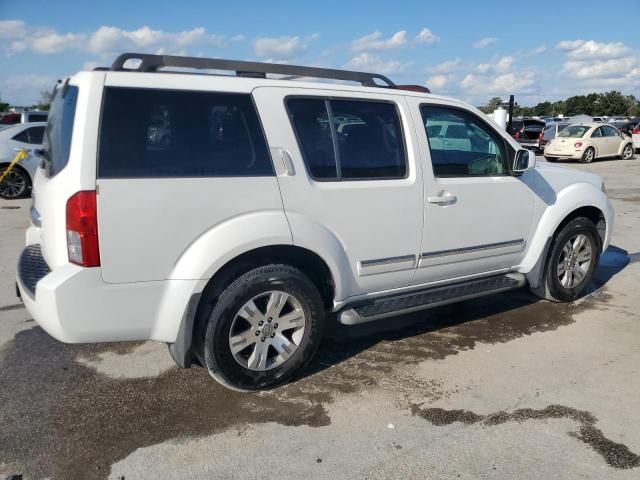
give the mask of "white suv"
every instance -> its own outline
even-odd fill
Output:
[[[18,290],[30,314],[47,332],[63,342],[154,340],[168,343],[174,360],[185,368],[198,361],[222,384],[238,390],[264,389],[284,382],[309,361],[321,341],[326,322],[336,319],[345,325],[392,317],[439,305],[529,285],[538,296],[557,301],[572,301],[584,293],[612,230],[613,212],[599,176],[534,162],[536,158],[478,110],[459,101],[427,93],[416,87],[398,87],[381,75],[283,65],[181,57],[124,54],[108,69],[79,73],[58,85],[45,135],[42,165],[35,177],[32,223],[18,267]],[[173,66],[232,71],[232,76],[160,71]],[[292,76],[358,81],[361,86],[293,81]],[[438,140],[430,144],[429,131],[437,132]],[[133,58],[140,65],[127,68]]]

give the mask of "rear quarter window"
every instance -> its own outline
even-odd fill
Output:
[[[45,157],[48,161],[48,176],[54,176],[68,164],[78,95],[78,87],[72,86],[59,89],[53,98],[43,141],[43,152]]]
[[[250,95],[244,94],[108,87],[105,92],[101,121],[98,167],[98,176],[104,178],[256,176],[268,176],[274,173],[265,138]]]

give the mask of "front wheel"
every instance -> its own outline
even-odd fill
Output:
[[[317,349],[324,332],[324,306],[318,290],[311,280],[299,270],[291,266],[282,264],[272,264],[249,271],[241,276],[224,290],[215,305],[206,325],[203,342],[205,364],[211,376],[226,387],[240,391],[248,391],[270,388],[285,382],[307,364]]]
[[[634,150],[631,144],[627,144],[623,150],[621,157],[624,160],[628,160],[632,158],[633,156]]]
[[[588,147],[583,154],[583,155],[580,160],[581,163],[590,163],[594,160],[595,156],[595,151],[593,147]]]
[[[546,263],[541,284],[538,288],[532,289],[533,293],[548,300],[559,302],[570,302],[584,295],[591,281],[601,253],[602,243],[596,227],[592,221],[584,217],[579,217],[570,221],[557,233],[552,242]]]

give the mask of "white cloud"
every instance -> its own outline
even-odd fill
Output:
[[[480,75],[469,73],[460,81],[459,86],[464,89],[466,94],[471,94],[494,95],[499,96],[511,94],[521,94],[533,92],[536,79],[535,73],[530,71],[515,72],[505,73],[495,76]]]
[[[462,66],[462,60],[459,58],[457,58],[452,60],[448,60],[436,65],[436,66],[429,69],[431,72],[436,73],[445,74],[453,72],[460,69]]]
[[[361,71],[365,71],[383,74],[396,74],[405,72],[410,65],[410,63],[405,63],[394,60],[384,60],[376,55],[364,52],[350,59],[345,68]]]
[[[284,37],[264,37],[256,39],[254,43],[254,53],[259,57],[264,59],[268,57],[271,60],[289,60],[301,54],[306,50],[307,46],[298,36],[290,37],[282,36]]]
[[[508,71],[514,63],[514,57],[510,56],[505,56],[492,63],[478,64],[476,67],[476,71],[481,74],[486,74],[490,72],[500,73]]]
[[[561,41],[555,47],[566,52],[568,57],[574,59],[603,58],[603,59],[612,58],[617,58],[627,54],[631,51],[624,43],[620,42],[602,43],[591,40],[574,40],[570,41]]]
[[[225,43],[225,36],[209,33],[204,27],[199,27],[188,30],[176,32],[168,32],[160,30],[154,30],[147,26],[134,30],[126,30],[111,26],[102,26],[93,32],[85,33],[76,33],[72,32],[60,33],[48,27],[33,26],[18,20],[0,21],[0,37],[10,41],[3,47],[8,56],[27,51],[43,55],[59,53],[65,50],[74,49],[101,55],[112,55],[129,50],[136,50],[148,53],[162,52],[167,53],[184,52],[187,48],[206,47],[222,47]],[[237,35],[234,40],[238,40]]]
[[[55,85],[58,78],[51,76],[30,75],[13,75],[0,77],[0,92],[2,95],[2,101],[19,106],[29,106],[35,104],[40,98],[40,92],[44,90],[51,90]]]
[[[496,42],[498,38],[494,37],[486,37],[477,41],[472,44],[472,48],[476,49],[480,49],[485,48],[490,45]]]
[[[88,37],[88,50],[93,53],[104,54],[113,54],[132,49],[147,52],[177,53],[189,47],[201,47],[205,46],[216,47],[224,47],[224,36],[208,33],[205,28],[201,27],[179,32],[167,32],[160,30],[154,30],[147,26],[134,30],[129,31],[110,26],[102,26]]]
[[[431,44],[438,43],[441,39],[433,33],[429,28],[423,28],[416,37],[416,43]]]
[[[449,77],[446,75],[434,75],[426,79],[425,86],[432,90],[441,90],[447,85],[449,81]]]
[[[571,77],[585,79],[595,79],[615,77],[621,78],[631,73],[639,64],[638,59],[631,57],[621,58],[606,60],[584,61],[579,61],[571,60],[564,63],[563,71]]]
[[[546,43],[535,48],[532,52],[532,54],[539,54],[543,53],[547,50],[547,46]]]
[[[372,33],[364,36],[353,41],[351,45],[352,50],[356,52],[362,51],[387,50],[399,48],[407,44],[407,34],[406,29],[395,33],[390,37],[386,39],[382,38],[382,33],[378,31]]]
[[[7,20],[3,21],[0,21],[0,38],[5,39],[17,39],[25,37],[27,33],[27,26],[24,21],[16,20]]]

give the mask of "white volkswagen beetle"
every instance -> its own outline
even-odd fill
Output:
[[[547,160],[553,162],[559,159],[575,159],[583,163],[589,163],[597,158],[620,157],[625,160],[632,158],[634,151],[632,139],[624,135],[613,126],[599,123],[588,123],[590,124],[571,125],[562,130],[557,137],[548,143],[544,150],[544,155]]]

